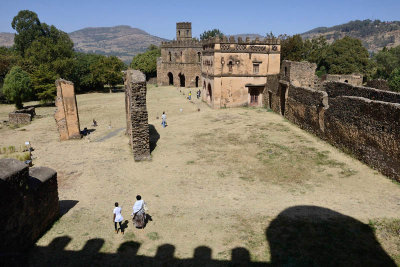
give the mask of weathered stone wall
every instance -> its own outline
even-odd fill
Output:
[[[279,79],[280,75],[278,74],[274,74],[276,75],[268,75],[267,78],[266,86],[263,93],[263,100],[264,106],[274,111],[279,113],[280,106],[279,97],[278,99]]]
[[[377,169],[390,178],[400,181],[400,104],[372,100],[360,97],[344,96],[333,98],[329,98],[329,108],[325,113],[325,136],[327,141],[349,152],[367,164]]]
[[[57,90],[57,95],[55,103],[56,105],[56,111],[54,116],[56,121],[61,141],[71,139],[77,139],[81,138],[79,117],[77,103],[73,83],[59,78],[56,82]]]
[[[57,174],[54,170],[44,167],[37,167],[29,169],[27,165],[15,159],[0,159],[0,237],[0,253],[22,251],[27,249],[34,244],[40,236],[59,216],[59,204],[57,184]]]
[[[387,81],[382,79],[375,79],[373,80],[367,81],[366,86],[367,87],[369,87],[381,90],[389,91],[390,89],[389,85]]]
[[[305,61],[299,62],[284,60],[281,66],[281,80],[291,83],[295,86],[302,87],[314,87],[317,79],[315,73],[317,66],[315,63],[310,63]]]
[[[31,122],[32,118],[31,114],[27,113],[20,113],[13,112],[9,113],[9,123],[16,124],[28,124]]]
[[[331,74],[327,74],[322,77],[322,81],[327,82],[341,82],[350,84],[354,86],[362,86],[363,80],[363,76],[361,75],[355,74],[343,75]]]
[[[128,70],[125,75],[125,96],[127,127],[127,134],[129,138],[135,161],[150,160],[149,126],[148,123],[148,115],[146,105],[146,94],[147,90],[146,85],[146,78],[144,74],[137,70]]]
[[[29,108],[25,108],[9,113],[9,123],[16,124],[29,124],[35,115],[36,115],[34,107],[27,107]]]
[[[321,88],[298,87],[294,85],[292,78],[302,71],[291,70],[291,66],[301,66],[301,64],[291,64],[285,63],[286,69],[282,69],[281,78],[278,83],[271,83],[267,84],[264,96],[267,103],[271,102],[271,108],[276,112],[281,114],[290,121],[302,128],[317,135],[330,143],[350,153],[362,161],[391,178],[400,181],[400,94],[366,87],[354,86],[349,83],[335,82],[325,82],[321,84]]]
[[[324,132],[324,113],[328,106],[328,96],[326,92],[320,91],[315,90],[311,88],[298,87],[290,85],[288,92],[288,97],[286,101],[285,116],[288,120],[298,125],[302,128],[315,134],[320,135]]]
[[[387,102],[396,103],[400,103],[400,94],[398,93],[380,90],[379,89],[364,87],[353,86],[349,84],[345,83],[333,82],[328,82],[324,84],[324,90],[328,93],[329,97],[346,96],[352,96],[363,97],[368,99]]]

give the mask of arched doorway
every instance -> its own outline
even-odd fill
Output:
[[[181,72],[179,75],[180,83],[180,87],[185,87],[185,77]]]
[[[169,85],[173,85],[174,84],[173,79],[173,74],[170,72],[168,73]]]
[[[196,78],[195,83],[196,87],[199,87],[199,78],[197,75]]]
[[[208,86],[207,95],[207,101],[211,103],[212,101],[212,92],[211,85],[209,82]]]

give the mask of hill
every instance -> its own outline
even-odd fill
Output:
[[[357,20],[355,21],[351,21],[347,23],[330,27],[319,27],[301,34],[304,40],[321,35],[325,36],[329,43],[331,43],[336,40],[348,36],[360,39],[365,47],[370,51],[376,52],[384,47],[392,47],[400,45],[400,21],[385,22],[378,20],[362,20],[364,21]]]
[[[68,34],[74,43],[74,47],[76,51],[101,54],[106,55],[114,55],[118,57],[126,63],[130,63],[134,55],[145,51],[150,44],[160,45],[162,41],[166,41],[166,39],[161,38],[151,35],[140,29],[124,25],[111,27],[95,27],[85,28]],[[0,33],[0,46],[12,46],[14,34],[10,33]]]

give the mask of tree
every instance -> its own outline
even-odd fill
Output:
[[[325,66],[329,74],[348,74],[357,73],[366,74],[370,65],[369,62],[369,54],[366,48],[362,44],[360,40],[346,36],[342,39],[336,41],[331,45],[327,51]]]
[[[400,92],[400,67],[399,67],[395,69],[394,69],[390,76],[388,81],[389,83],[390,89],[393,91]]]
[[[31,81],[28,73],[27,73],[17,66],[14,66],[6,76],[4,81],[3,92],[7,100],[14,103],[17,109],[21,109],[23,106],[23,101],[29,100],[32,94],[32,90]]]
[[[153,45],[149,47],[145,53],[139,54],[133,57],[130,67],[133,69],[136,69],[141,71],[145,74],[147,78],[152,77],[156,77],[157,71],[157,58],[161,56],[161,52],[159,47]]]
[[[391,74],[396,68],[400,67],[400,46],[398,46],[393,48],[387,49],[386,47],[381,51],[374,55],[373,59],[375,63],[376,61],[377,66],[376,77],[374,78],[379,78],[388,79]]]
[[[14,43],[16,50],[21,54],[19,55],[24,56],[26,49],[30,46],[33,41],[39,37],[44,35],[44,31],[43,31],[41,23],[36,13],[28,10],[21,10],[13,19],[11,24],[13,29],[16,30],[17,33],[14,38]]]
[[[36,97],[43,103],[49,103],[55,101],[56,91],[55,81],[58,77],[57,75],[52,69],[48,66],[50,65],[42,64],[31,74],[31,77]]]
[[[124,69],[125,65],[121,60],[114,56],[109,56],[107,57],[103,56],[97,63],[97,64],[93,66],[93,73],[94,77],[102,82],[102,84],[108,84],[110,87],[110,93],[111,91],[111,87],[113,87],[118,84],[122,83],[123,79],[123,75],[122,70]]]
[[[213,29],[211,30],[205,31],[201,34],[200,35],[200,40],[204,40],[214,37],[219,37],[221,38],[225,35],[218,29]]]
[[[301,36],[299,34],[291,36],[282,35],[280,36],[281,42],[281,60],[284,60],[301,61],[305,59],[304,53],[305,54],[303,41]]]
[[[76,91],[81,93],[91,91],[97,89],[102,89],[104,85],[100,76],[94,75],[94,71],[97,65],[98,66],[100,61],[104,56],[96,54],[76,53],[72,64],[71,65],[73,71],[69,77],[70,80],[74,82],[75,87]]]
[[[4,47],[0,47],[0,87],[4,81],[4,78],[14,65],[16,65],[19,59],[19,58],[16,54],[13,49]]]

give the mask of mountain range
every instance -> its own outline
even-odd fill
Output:
[[[96,53],[106,55],[113,55],[117,56],[126,63],[129,63],[134,55],[144,52],[150,44],[160,45],[162,41],[167,41],[169,40],[154,36],[142,30],[125,25],[112,27],[93,27],[85,28],[69,33],[69,35],[74,43],[76,51],[91,53]],[[321,35],[325,36],[329,43],[330,43],[345,36],[349,36],[360,39],[365,47],[371,52],[375,52],[385,47],[392,47],[400,45],[400,21],[385,22],[378,20],[358,20],[331,27],[319,27],[301,34],[304,39],[316,37]],[[14,33],[0,33],[0,46],[5,46],[9,47],[13,45]],[[245,33],[234,35],[236,37],[241,36],[242,38],[249,37],[253,39],[257,37],[263,38],[263,36],[258,34],[253,34]]]

